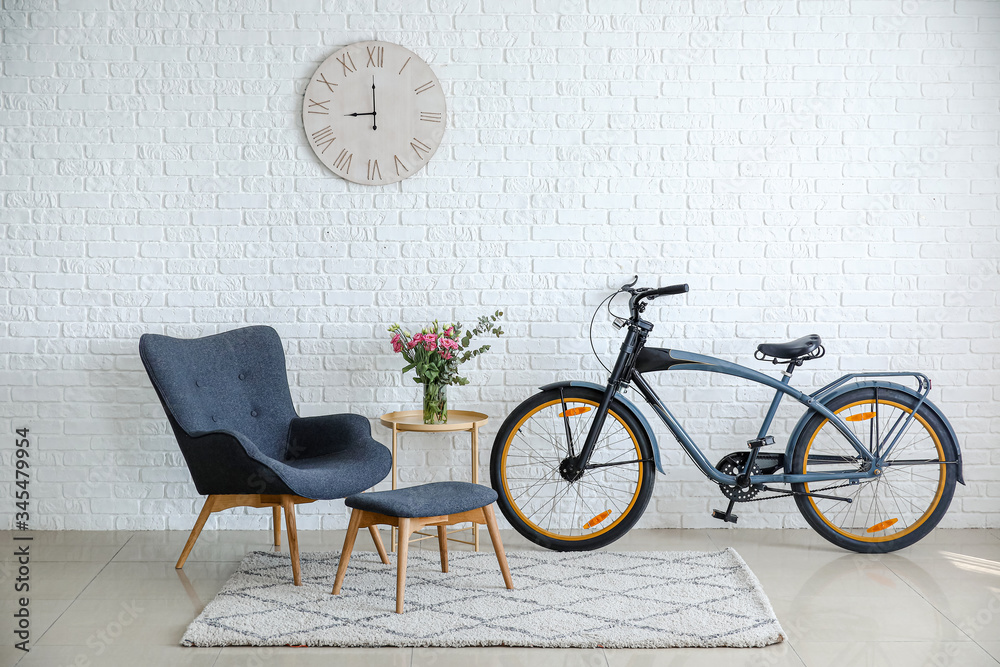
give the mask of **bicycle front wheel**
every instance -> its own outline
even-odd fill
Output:
[[[619,400],[613,400],[587,468],[579,479],[569,479],[560,471],[563,462],[583,446],[603,395],[601,391],[579,387],[564,387],[561,398],[559,389],[539,393],[525,401],[506,419],[496,437],[491,456],[491,481],[498,494],[498,505],[505,517],[519,533],[540,546],[559,551],[592,550],[613,542],[625,534],[641,516],[650,498],[654,483],[654,466],[651,442],[641,423]]]
[[[909,394],[889,388],[867,387],[846,392],[826,406],[845,421],[862,444],[878,457],[902,429],[902,434],[891,451],[880,476],[831,492],[851,499],[852,503],[808,496],[795,496],[796,503],[805,520],[825,539],[843,548],[862,553],[890,552],[913,544],[931,531],[946,513],[955,490],[957,446],[949,430],[934,410],[925,405],[913,413],[917,400]],[[816,414],[806,424],[794,445],[791,473],[862,470],[862,458],[842,434],[822,415]],[[822,493],[826,488],[843,486],[843,481],[793,485],[793,490]],[[912,419],[903,431],[904,424],[912,413]]]

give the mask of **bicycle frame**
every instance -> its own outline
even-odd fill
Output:
[[[757,436],[760,440],[767,435],[781,400],[786,395],[826,418],[847,440],[857,452],[865,470],[847,470],[793,474],[787,473],[750,475],[750,484],[783,484],[874,479],[879,474],[889,454],[906,430],[930,390],[930,382],[923,374],[910,372],[849,374],[809,395],[789,385],[792,365],[778,380],[756,370],[709,356],[677,350],[649,348],[668,355],[669,360],[654,370],[693,370],[734,376],[773,388],[775,392]],[[863,445],[843,419],[825,406],[821,400],[824,394],[856,377],[912,376],[916,378],[921,390],[917,404],[907,417],[896,436],[876,457]],[[621,388],[632,383],[701,471],[712,480],[725,485],[736,485],[736,477],[722,473],[712,464],[639,372],[635,370],[636,362],[645,347],[645,341],[653,325],[637,318],[629,323],[629,329],[583,447],[576,459],[581,470],[585,468],[602,429],[610,403]],[[886,440],[892,435],[898,422],[887,433]]]

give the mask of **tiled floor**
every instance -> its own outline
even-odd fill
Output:
[[[269,548],[267,532],[204,532],[182,572],[172,567],[187,535],[180,532],[36,532],[32,543],[30,612],[33,649],[26,655],[12,647],[13,579],[11,532],[5,533],[0,570],[0,638],[0,665],[38,666],[93,665],[224,667],[362,665],[429,667],[525,666],[652,667],[660,665],[795,666],[893,665],[970,666],[1000,664],[1000,530],[939,530],[899,554],[862,556],[835,549],[808,530],[636,530],[609,548],[616,550],[715,550],[732,545],[759,577],[789,638],[786,642],[762,649],[568,650],[496,648],[441,649],[224,648],[196,649],[177,645],[186,626],[222,586],[247,550]],[[340,550],[343,531],[301,533],[302,550]],[[535,548],[512,532],[502,534],[509,550]],[[358,548],[370,548],[370,540],[359,540]]]

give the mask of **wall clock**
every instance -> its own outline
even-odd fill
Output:
[[[382,185],[400,181],[417,173],[433,156],[442,140],[445,126],[446,101],[440,83],[426,62],[412,52],[396,44],[378,41],[353,43],[333,54],[316,69],[305,90],[302,113],[304,128],[311,147],[322,162],[331,170],[348,181],[366,185]]]

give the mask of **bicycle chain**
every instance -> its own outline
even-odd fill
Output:
[[[772,496],[749,499],[741,502],[756,502],[798,495],[797,493],[792,491],[784,492],[776,490],[772,490],[768,489],[767,491],[779,494]],[[818,490],[815,492],[824,492],[830,490],[854,485],[849,482],[844,484],[827,487]]]

